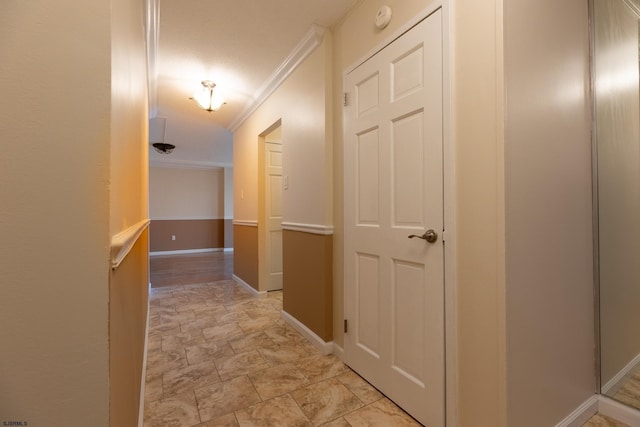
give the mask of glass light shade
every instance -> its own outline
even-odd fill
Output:
[[[218,111],[225,102],[224,98],[220,94],[215,91],[215,84],[209,81],[203,81],[202,83],[203,87],[199,92],[193,95],[193,98],[200,107],[205,110],[210,112],[213,111]]]

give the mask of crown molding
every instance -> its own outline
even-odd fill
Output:
[[[225,163],[215,162],[196,161],[182,160],[177,159],[175,160],[169,159],[165,160],[155,159],[149,159],[149,167],[177,168],[182,169],[219,169],[230,168],[234,165]]]
[[[160,26],[160,0],[145,0],[146,12],[146,24],[145,28],[146,34],[146,40],[147,62],[148,66],[147,70],[148,88],[149,118],[153,118],[157,116],[158,100],[157,90],[158,74],[158,66],[157,62],[158,56],[158,46]]]
[[[272,95],[275,91],[293,72],[322,42],[326,29],[314,23],[302,39],[283,62],[255,94],[255,100],[245,108],[246,109],[229,124],[228,129],[233,133]]]

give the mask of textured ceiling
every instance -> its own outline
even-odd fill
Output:
[[[265,84],[314,24],[325,27],[332,26],[357,0],[161,0],[157,64],[157,116],[167,118],[165,141],[176,145],[176,150],[169,156],[152,153],[150,159],[194,161],[223,165],[232,163],[231,135],[227,129],[258,97]],[[217,112],[209,113],[200,109],[189,97],[197,90],[204,79],[213,80],[228,102]]]

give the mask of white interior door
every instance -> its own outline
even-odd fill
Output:
[[[282,170],[282,145],[275,143],[265,142],[265,211],[266,221],[265,258],[267,269],[267,291],[279,290],[283,288],[282,247],[282,197],[283,193]]]
[[[346,76],[347,95],[345,149],[345,312],[349,327],[345,337],[345,360],[354,369],[419,421],[431,427],[444,427],[445,393],[444,362],[444,248],[442,239],[443,227],[443,71],[442,12],[438,10]],[[410,235],[423,236],[426,230],[433,230],[439,237],[432,243]]]

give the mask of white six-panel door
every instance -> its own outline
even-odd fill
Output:
[[[443,76],[442,13],[438,10],[346,76],[345,84],[348,98],[346,109],[344,161],[345,187],[345,310],[349,328],[345,336],[345,360],[354,369],[423,424],[432,427],[443,427],[445,408],[444,341],[443,162]],[[410,235],[422,236],[430,228],[439,236],[434,243]]]
[[[282,253],[283,249],[282,236],[282,200],[283,194],[282,161],[282,145],[277,143],[265,142],[265,198],[266,204],[265,208],[267,233],[265,244],[266,248],[265,255],[265,259],[267,270],[267,291],[279,290],[283,288],[283,260]]]

